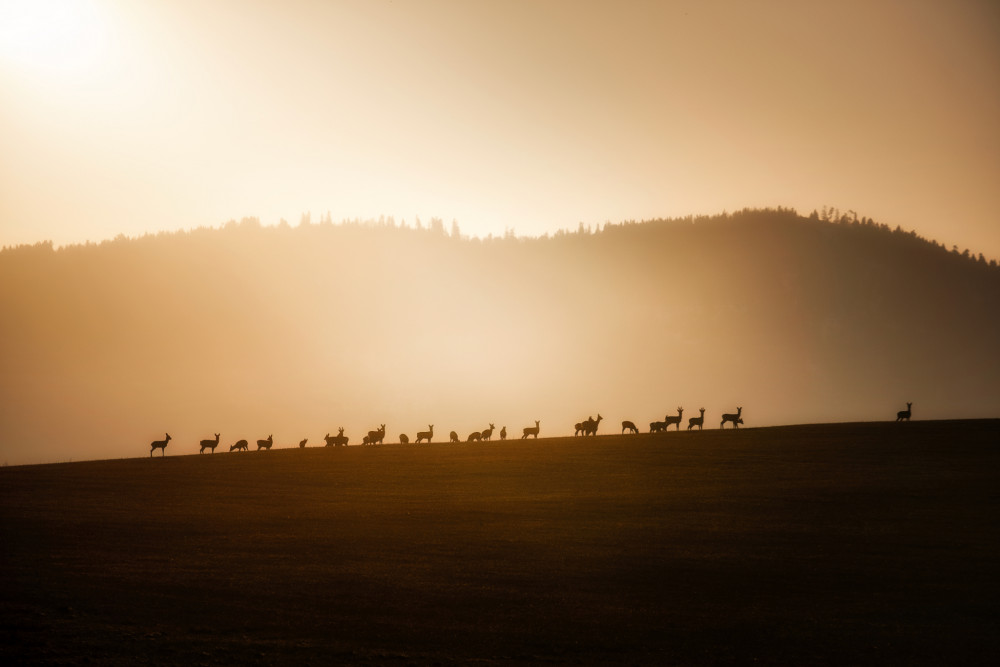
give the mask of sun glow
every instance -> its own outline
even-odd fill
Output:
[[[30,74],[78,74],[92,70],[101,58],[107,39],[107,25],[97,7],[88,0],[0,0],[0,64],[26,71]]]

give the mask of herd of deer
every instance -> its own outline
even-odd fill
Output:
[[[672,424],[679,432],[683,419],[683,407],[677,407],[677,415],[666,415],[663,421],[654,421],[649,424],[649,433],[666,432]],[[591,418],[575,424],[575,436],[594,436],[603,418],[598,412],[597,419]],[[381,424],[378,429],[369,431],[362,439],[363,445],[381,445],[385,437],[385,424]],[[491,422],[488,428],[468,434],[466,442],[490,442],[496,426]],[[736,413],[724,413],[719,428],[724,429],[727,422],[737,429],[743,424],[742,407],[738,407]],[[344,428],[340,427],[336,436],[324,435],[325,447],[348,446],[349,439],[344,433]],[[689,417],[687,430],[704,428],[705,408],[700,408],[698,417]],[[209,449],[213,454],[221,439],[220,433],[216,433],[214,439],[201,440],[199,454]],[[165,439],[151,442],[150,458],[158,448],[165,457],[165,449],[172,437],[166,432]],[[430,424],[427,431],[416,432],[416,444],[426,441],[431,444],[434,434],[434,425]],[[521,439],[532,437],[537,439],[540,431],[540,421],[535,420],[535,427],[523,427]],[[896,421],[909,421],[912,413],[912,403],[907,401],[907,409],[898,411]],[[621,421],[622,433],[628,432],[638,434],[639,430],[633,421]],[[248,441],[242,438],[230,447],[230,451],[249,451]],[[273,434],[266,439],[257,441],[257,450],[270,450],[273,443]],[[450,431],[450,442],[457,443],[462,441],[455,431]],[[505,425],[499,432],[500,441],[507,440],[507,431]],[[409,436],[401,433],[399,440],[401,444],[410,444]],[[305,448],[308,438],[299,442],[299,448]]]

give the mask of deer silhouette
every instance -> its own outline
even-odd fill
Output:
[[[456,431],[451,431],[450,434],[450,442],[455,443],[459,443],[460,439]]]
[[[534,427],[527,427],[523,428],[523,434],[521,439],[525,439],[529,436],[533,436],[536,440],[540,431],[540,421],[536,419]]]
[[[667,423],[666,421],[656,421],[649,424],[650,429],[650,433],[656,433],[665,431]]]
[[[593,417],[588,417],[588,419],[582,422],[574,424],[575,430],[574,436],[585,435],[586,429],[589,423],[593,421]]]
[[[257,440],[257,451],[260,451],[262,448],[269,451],[273,443],[273,435],[269,435],[268,439],[261,440]]]
[[[900,411],[897,413],[897,417],[896,421],[909,421],[911,417],[912,411],[912,403],[907,401],[907,409],[904,411]]]
[[[248,440],[242,439],[233,444],[230,448],[230,452],[237,450],[248,451]]]
[[[490,441],[495,427],[493,423],[490,423],[489,429],[485,429],[481,432],[481,436],[483,441]]]
[[[346,446],[349,440],[349,437],[343,435],[344,429],[343,427],[339,427],[337,436],[332,436],[328,433],[324,438],[327,447],[334,446]]]
[[[734,427],[734,428],[738,429],[739,425],[742,421],[741,417],[742,407],[738,407],[738,411],[734,414],[730,413],[724,413],[722,416],[722,420],[720,424],[720,429],[724,428],[725,422],[732,422]]]
[[[696,425],[700,431],[703,428],[705,408],[700,408],[700,417],[690,417],[687,430],[692,430]]]
[[[639,431],[635,424],[631,421],[625,420],[627,421],[622,421],[622,435],[627,429],[630,433],[637,434]]]
[[[481,441],[482,437],[480,432],[473,432],[468,435],[467,442],[477,442]]]
[[[384,438],[385,432],[385,426],[383,423],[377,430],[369,431],[367,436],[367,440],[366,444],[374,445],[377,444],[382,444]]]
[[[501,441],[502,441],[506,440],[507,434],[506,428],[504,425],[501,429],[500,433],[500,437]]]
[[[305,448],[308,438],[301,440],[299,444],[299,448]]]
[[[432,443],[434,424],[429,424],[428,431],[422,432],[418,432],[417,435],[416,443],[420,443],[425,439],[428,443]]]
[[[204,449],[209,448],[213,454],[216,447],[217,447],[220,441],[220,434],[216,432],[214,440],[210,439],[205,439],[200,441],[200,449],[199,453],[203,453]]]
[[[152,457],[154,452],[157,448],[161,449],[161,456],[165,456],[165,448],[171,439],[170,433],[165,433],[165,439],[155,441],[151,442],[150,457]]]
[[[682,421],[683,409],[682,407],[677,407],[678,413],[676,416],[666,416],[664,422],[664,431],[668,430],[671,424],[675,424],[678,432]]]
[[[407,435],[405,434],[400,434],[399,438],[400,442],[400,444],[404,445],[409,444],[409,439]]]
[[[589,435],[591,436],[595,436],[597,432],[600,421],[604,418],[599,414],[596,420],[592,419],[588,419],[588,421],[584,423],[585,429],[583,435],[585,436]]]

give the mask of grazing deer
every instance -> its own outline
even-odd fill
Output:
[[[220,434],[216,432],[214,440],[209,439],[205,439],[200,441],[200,449],[199,454],[203,453],[204,449],[209,448],[213,454],[216,447],[217,447],[220,441]]]
[[[263,448],[269,451],[273,443],[273,435],[269,435],[268,439],[262,440],[257,440],[257,451],[259,451]]]
[[[682,422],[683,408],[681,407],[677,407],[678,413],[676,416],[666,416],[664,422],[663,421],[664,426],[663,430],[665,431],[668,430],[671,424],[675,424],[678,431]]]
[[[301,440],[299,444],[299,448],[305,448],[308,438],[305,439]]]
[[[368,445],[372,444],[371,440],[369,435],[365,435],[367,436],[364,436],[362,441],[364,445]]]
[[[233,444],[230,448],[230,452],[237,450],[248,451],[248,440],[242,439]]]
[[[405,434],[400,434],[399,438],[400,442],[400,444],[404,445],[409,444],[409,439],[407,435]]]
[[[339,427],[337,436],[332,436],[328,433],[324,438],[327,447],[334,446],[346,446],[349,440],[349,437],[343,435],[344,429],[343,427]],[[367,439],[365,444],[368,444]]]
[[[481,441],[482,437],[480,432],[473,432],[468,435],[467,442]]]
[[[700,417],[690,417],[687,430],[692,430],[696,425],[701,431],[703,426],[705,409],[700,407]]]
[[[622,422],[622,435],[627,429],[631,433],[636,434],[639,432],[635,424],[631,421],[626,420]]]
[[[904,411],[900,411],[897,413],[897,417],[896,421],[909,421],[911,417],[912,411],[912,403],[907,401],[907,409]]]
[[[460,439],[456,431],[451,431],[450,434],[450,442],[453,443],[459,443]]]
[[[165,448],[171,439],[170,433],[165,433],[165,439],[155,441],[151,442],[150,457],[152,457],[154,452],[157,448],[161,449],[161,455],[165,457]]]
[[[650,429],[650,433],[656,433],[665,431],[667,423],[666,421],[656,421],[649,424]]]
[[[501,429],[500,433],[500,437],[501,441],[502,441],[506,440],[507,434],[506,428],[504,425]]]
[[[521,439],[525,439],[529,436],[533,436],[536,440],[540,431],[540,421],[536,419],[534,427],[527,427],[523,428],[523,434]]]
[[[481,436],[483,441],[490,441],[495,427],[493,423],[490,423],[489,429],[485,429],[481,432]]]
[[[416,442],[418,444],[425,440],[429,443],[432,443],[434,424],[429,424],[428,431],[422,432],[418,432]]]
[[[734,427],[734,428],[738,429],[738,425],[742,422],[741,415],[742,407],[738,407],[738,411],[734,414],[730,413],[724,413],[722,416],[722,420],[720,424],[720,429],[724,428],[725,422],[732,422]]]

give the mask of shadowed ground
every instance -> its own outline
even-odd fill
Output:
[[[454,664],[563,663],[994,664],[1000,657],[1000,530],[1000,420],[826,425],[476,444],[294,449],[0,468],[0,660],[57,665],[88,658],[103,664]]]

